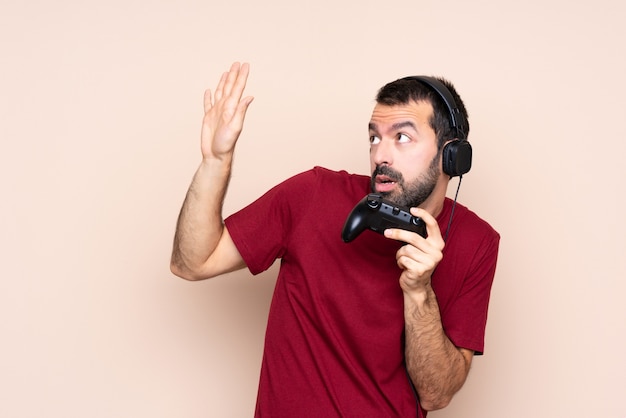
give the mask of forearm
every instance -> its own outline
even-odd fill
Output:
[[[404,294],[405,329],[406,339],[405,353],[408,372],[414,384],[423,408],[427,410],[441,409],[449,403],[453,396],[462,386],[466,379],[471,361],[471,357],[468,353],[469,359],[451,342],[444,332],[439,309],[435,294],[429,283],[422,290]]]
[[[232,155],[226,159],[220,160],[213,160],[204,159],[196,171],[186,196],[178,218],[174,240],[171,262],[172,272],[181,277],[192,280],[202,277],[197,277],[202,267],[216,248],[224,229],[222,215],[222,208],[231,173]]]

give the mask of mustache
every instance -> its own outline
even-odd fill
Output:
[[[378,175],[383,175],[388,177],[395,182],[402,182],[403,178],[402,174],[386,165],[377,165],[375,169],[372,174],[372,181]]]

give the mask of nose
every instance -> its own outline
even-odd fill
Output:
[[[382,140],[378,144],[372,145],[370,149],[370,157],[371,161],[374,166],[385,165],[392,165],[393,161],[393,145],[392,141]]]

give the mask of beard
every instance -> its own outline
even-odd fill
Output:
[[[440,154],[439,152],[431,162],[426,172],[422,174],[417,178],[409,182],[405,181],[402,174],[386,165],[380,165],[376,167],[371,177],[371,191],[379,194],[384,198],[397,205],[410,208],[419,206],[424,203],[433,191],[435,187],[441,171],[439,167],[439,160]],[[387,192],[376,192],[376,175],[386,175],[396,183],[394,190]]]

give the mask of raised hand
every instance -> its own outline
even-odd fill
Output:
[[[249,64],[234,63],[228,72],[223,74],[214,93],[207,89],[204,98],[204,115],[201,136],[201,148],[203,159],[196,172],[189,188],[178,219],[171,260],[171,269],[174,274],[189,280],[197,280],[204,279],[245,267],[245,263],[225,228],[223,222],[222,209],[232,167],[232,155],[238,138],[242,130],[246,111],[253,98],[249,97],[242,98],[249,71]]]
[[[242,130],[247,108],[254,99],[250,96],[242,98],[249,72],[249,64],[234,62],[227,72],[223,73],[217,87],[213,94],[210,89],[205,92],[204,99],[204,115],[201,136],[201,151],[204,159],[222,159],[232,157],[237,140]]]

